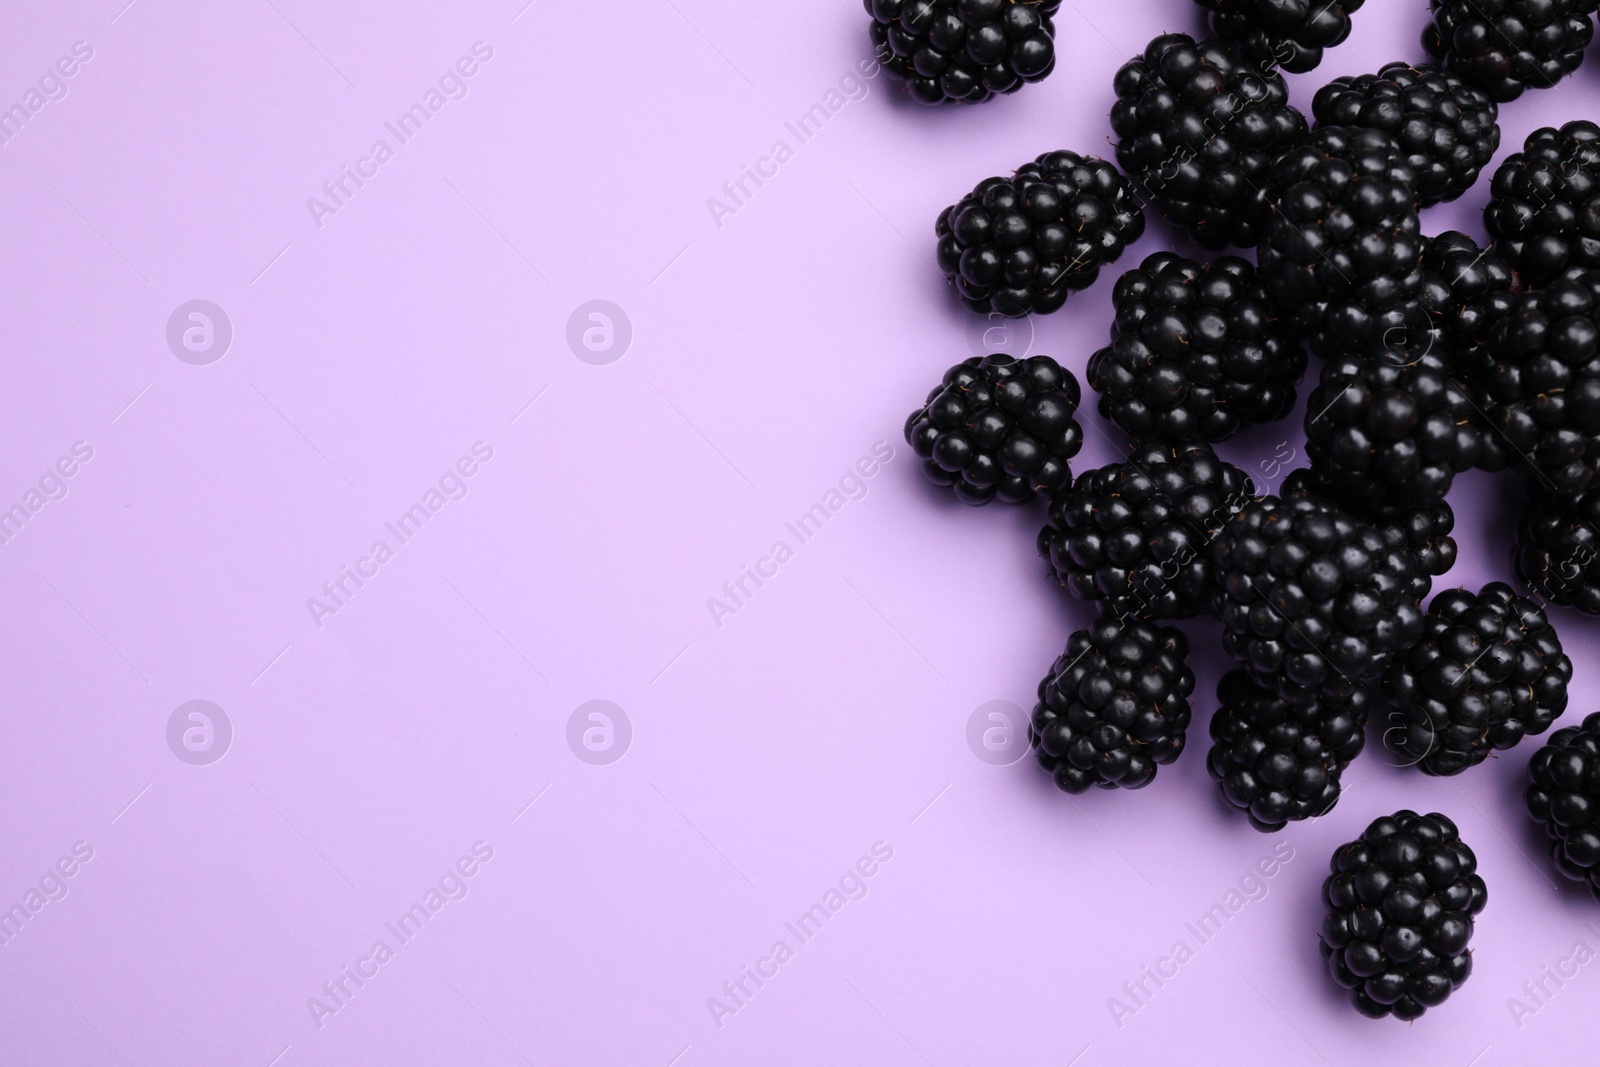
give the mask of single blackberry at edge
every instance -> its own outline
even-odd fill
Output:
[[[1598,0],[1430,0],[1433,18],[1422,34],[1423,47],[1451,72],[1488,93],[1498,104],[1515,100],[1526,89],[1549,88],[1578,68],[1594,33],[1592,19]]]
[[[1037,547],[1059,582],[1078,598],[1098,605],[1103,613],[1155,619],[1185,619],[1210,610],[1214,582],[1208,542],[1254,493],[1253,483],[1240,469],[1218,458],[1209,446],[1199,442],[1176,446],[1151,442],[1135,447],[1125,461],[1080,473],[1071,487],[1052,499],[1047,523],[1038,534]]]
[[[1052,312],[1060,308],[1071,292],[1091,286],[1103,265],[1115,261],[1144,231],[1145,219],[1128,180],[1108,161],[1067,151],[1048,152],[1020,168],[1012,178],[991,177],[940,214],[935,227],[938,263],[964,303],[975,310],[1010,316]]]
[[[1319,0],[1313,4],[1306,0],[1196,0],[1208,10],[1210,27],[1217,37],[1236,42],[1245,61],[1261,69],[1277,66],[1294,73],[1308,72],[1320,64],[1325,49],[1334,47],[1346,40],[1351,30],[1351,14],[1361,8],[1364,0]]]
[[[1476,917],[1487,903],[1487,890],[1472,850],[1461,840],[1454,822],[1440,813],[1424,815],[1404,810],[1374,820],[1357,840],[1340,847],[1333,855],[1321,895],[1328,911],[1321,934],[1321,952],[1336,984],[1351,991],[1355,1009],[1367,1017],[1412,1020],[1444,1002],[1470,975],[1473,962],[1468,948]]]
[[[1075,376],[1048,356],[1034,356],[1021,360],[1002,353],[971,358],[950,368],[922,406],[910,415],[904,429],[907,442],[922,460],[925,473],[936,484],[952,488],[963,502],[980,506],[997,498],[1008,503],[1024,503],[1038,493],[1052,495],[1071,484],[1070,460],[1082,446],[1082,430],[1075,416],[1082,394]]]
[[[1347,695],[1296,706],[1256,684],[1244,668],[1225,674],[1216,688],[1220,704],[1210,722],[1211,749],[1206,764],[1226,803],[1245,813],[1254,829],[1274,833],[1288,823],[1326,814],[1338,801],[1342,771],[1364,748],[1369,699],[1366,689],[1358,686]]]
[[[1528,771],[1529,783],[1523,796],[1530,815],[1541,823],[1551,841],[1551,854],[1554,867],[1567,878],[1586,884],[1593,897],[1600,901],[1600,711],[1587,716],[1580,725],[1556,730],[1530,760]]]
[[[1119,278],[1113,290],[1114,317],[1110,344],[1092,355],[1085,370],[1089,386],[1099,394],[1099,413],[1137,439],[1154,438],[1171,443],[1226,440],[1243,426],[1276,421],[1294,407],[1295,388],[1305,373],[1306,357],[1251,265],[1241,257],[1225,256],[1205,265],[1166,250],[1154,253]]]
[[[925,106],[954,102],[979,103],[1043,79],[1055,68],[1054,15],[1059,11],[1060,0],[864,0],[878,57],[892,77],[905,82],[912,98]]]
[[[1397,728],[1385,732],[1385,739],[1397,754],[1430,775],[1451,776],[1484,761],[1491,752],[1511,749],[1526,736],[1543,734],[1567,706],[1572,666],[1553,627],[1539,606],[1500,582],[1491,582],[1475,594],[1461,588],[1440,592],[1430,604],[1419,641],[1391,661],[1382,679],[1382,695],[1398,710]]]
[[[1498,251],[1516,267],[1530,287],[1538,287],[1572,272],[1600,268],[1600,127],[1588,120],[1577,120],[1556,128],[1544,127],[1527,136],[1523,151],[1509,155],[1495,171],[1491,184],[1491,198],[1484,213],[1486,227]]]
[[[1190,700],[1196,681],[1187,661],[1188,641],[1181,631],[1142,620],[1101,617],[1069,638],[1066,648],[1040,683],[1029,735],[1039,762],[1062,791],[1076,795],[1093,787],[1138,789],[1151,783],[1159,766],[1173,761],[1182,751],[1192,714]]]
[[[1451,534],[1454,526],[1454,512],[1445,500],[1432,505],[1407,509],[1382,519],[1374,520],[1373,524],[1390,549],[1408,549],[1418,567],[1409,589],[1409,596],[1419,603],[1431,592],[1433,578],[1448,573],[1457,559],[1457,546]],[[1319,483],[1311,470],[1302,468],[1291,472],[1282,483],[1280,494],[1285,499],[1307,495],[1329,498],[1329,491]]]
[[[1533,592],[1551,603],[1572,607],[1585,614],[1600,615],[1600,487],[1575,496],[1560,497],[1530,483],[1529,497],[1516,531],[1512,556],[1513,568],[1518,578]]]

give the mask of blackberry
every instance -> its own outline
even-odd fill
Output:
[[[1238,42],[1243,59],[1263,70],[1275,65],[1293,73],[1304,73],[1316,67],[1322,61],[1324,49],[1334,47],[1346,40],[1351,30],[1350,15],[1361,7],[1364,0],[1197,0],[1208,11],[1210,28],[1218,37]]]
[[[1072,483],[1069,461],[1082,447],[1082,430],[1075,416],[1082,394],[1075,376],[1046,355],[1018,360],[1004,353],[970,358],[950,368],[929,395],[924,406],[911,414],[905,425],[905,438],[923,462],[925,473],[936,484],[953,488],[957,496],[967,504],[983,505],[997,498],[1009,503],[1024,503],[1038,491],[1052,496]]]
[[[1408,596],[1418,602],[1426,598],[1432,587],[1432,578],[1448,572],[1453,566],[1457,557],[1457,546],[1451,535],[1454,524],[1453,510],[1447,502],[1440,501],[1430,506],[1410,508],[1373,522],[1389,549],[1408,549],[1417,565],[1417,572],[1408,589]],[[1328,491],[1322,487],[1309,469],[1300,469],[1289,473],[1281,488],[1281,496],[1286,499],[1306,495],[1329,497]]]
[[[1135,448],[1126,461],[1080,473],[1071,488],[1054,498],[1037,542],[1040,554],[1049,561],[1055,577],[1078,598],[1098,604],[1104,613],[1159,619],[1187,618],[1209,610],[1213,583],[1208,543],[1253,493],[1253,484],[1241,470],[1222,460],[1204,442],[1170,447],[1153,441]]]
[[[1306,135],[1305,117],[1288,103],[1288,89],[1279,73],[1240,68],[1221,41],[1196,41],[1185,34],[1166,34],[1151,41],[1143,54],[1124,65],[1113,79],[1117,99],[1110,114],[1119,165],[1145,190],[1165,219],[1187,229],[1197,243],[1208,249],[1255,246],[1269,210],[1266,187],[1272,160]]]
[[[1586,883],[1592,895],[1600,901],[1600,712],[1589,714],[1579,726],[1565,727],[1554,732],[1530,760],[1528,771],[1530,782],[1524,796],[1531,817],[1541,822],[1550,839],[1553,865],[1567,878]]]
[[[1226,802],[1245,813],[1256,830],[1274,832],[1293,822],[1326,814],[1339,799],[1341,771],[1363,750],[1369,699],[1365,688],[1355,687],[1347,697],[1294,705],[1252,682],[1248,671],[1236,669],[1223,676],[1217,690],[1219,705],[1209,724],[1213,745],[1208,756],[1208,768]]]
[[[1305,351],[1277,319],[1277,310],[1248,260],[1228,255],[1205,265],[1165,250],[1148,256],[1139,267],[1122,274],[1113,291],[1114,318],[1110,345],[1093,354],[1087,365],[1088,384],[1100,394],[1099,413],[1137,439],[1153,438],[1172,443],[1199,440],[1218,442],[1234,435],[1242,426],[1278,420],[1289,413],[1306,366]]]
[[[1485,224],[1499,252],[1515,265],[1531,288],[1543,285],[1575,268],[1584,270],[1600,268],[1600,127],[1586,119],[1567,123],[1558,130],[1547,126],[1534,131],[1525,141],[1523,151],[1508,156],[1497,169],[1491,182],[1491,199],[1485,210]]]
[[[864,0],[878,57],[893,77],[906,83],[913,100],[930,106],[948,102],[979,103],[1045,78],[1055,67],[1053,16],[1059,11],[1060,0]]]
[[[1432,775],[1454,775],[1483,761],[1493,751],[1510,749],[1528,735],[1541,735],[1566,708],[1572,665],[1545,614],[1535,602],[1518,595],[1505,583],[1491,582],[1476,595],[1463,589],[1446,590],[1435,596],[1424,619],[1422,636],[1418,643],[1392,660],[1382,680],[1383,695],[1400,713],[1385,738],[1398,754]]]
[[[1144,232],[1145,220],[1130,184],[1111,164],[1096,157],[1056,150],[1020,168],[1012,179],[994,177],[981,182],[973,192],[941,213],[936,224],[938,262],[964,303],[976,310],[1010,316],[1052,312],[1060,308],[1070,293],[1093,284],[1103,264],[1114,262]]]
[[[1570,606],[1588,615],[1600,615],[1600,488],[1564,499],[1535,486],[1530,486],[1529,500],[1519,522],[1513,548],[1513,567],[1519,579],[1541,598],[1559,605]]]
[[[1337,985],[1352,991],[1355,1007],[1362,1015],[1412,1020],[1442,1003],[1471,975],[1472,961],[1468,947],[1474,928],[1474,919],[1486,905],[1487,891],[1472,850],[1461,840],[1455,823],[1440,813],[1424,815],[1406,810],[1374,820],[1359,838],[1334,852],[1321,894],[1328,911],[1321,934],[1321,952]]]
[[[1374,74],[1338,78],[1316,91],[1311,111],[1319,125],[1373,128],[1394,136],[1406,163],[1414,172],[1419,206],[1425,207],[1457,198],[1473,185],[1499,146],[1498,107],[1485,92],[1436,67],[1392,61]]]
[[[1429,0],[1434,15],[1422,38],[1425,49],[1452,73],[1481,88],[1500,104],[1514,100],[1527,88],[1549,88],[1578,67],[1594,32],[1591,20],[1598,0]]]
[[[1308,495],[1287,499],[1263,496],[1244,506],[1223,529],[1212,545],[1217,587],[1213,605],[1224,626],[1224,649],[1263,686],[1296,703],[1308,702],[1324,691],[1345,691],[1383,668],[1391,654],[1414,643],[1421,630],[1421,612],[1412,593],[1420,570],[1409,549],[1392,543],[1380,530],[1319,496]]]
[[[1187,638],[1176,628],[1102,616],[1087,629],[1076,631],[1038,688],[1039,701],[1032,714],[1030,737],[1040,764],[1052,774],[1056,786],[1071,795],[1086,792],[1090,787],[1138,789],[1151,783],[1159,766],[1172,762],[1182,751],[1191,715],[1190,698],[1196,681],[1187,661]]]

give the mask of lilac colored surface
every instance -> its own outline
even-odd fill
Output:
[[[978,110],[919,111],[878,78],[804,145],[787,128],[870,55],[860,4],[524,0],[433,5],[78,1],[12,8],[0,52],[7,105],[81,39],[94,55],[0,152],[7,336],[0,414],[0,499],[9,507],[80,440],[94,455],[1,552],[6,740],[0,762],[0,905],[18,901],[80,840],[94,855],[0,952],[0,1061],[22,1064],[879,1064],[1215,1062],[1241,1047],[1289,1064],[1520,1063],[1593,1048],[1596,977],[1586,967],[1519,1029],[1506,1001],[1594,933],[1595,905],[1552,880],[1519,798],[1528,745],[1450,782],[1387,767],[1376,744],[1347,774],[1347,796],[1330,816],[1267,838],[1222,809],[1203,765],[1220,654],[1214,625],[1192,624],[1200,695],[1188,752],[1143,793],[1059,796],[1030,760],[1000,769],[975,760],[962,733],[972,709],[993,698],[1030,706],[1038,678],[1088,611],[1047,586],[1032,548],[1036,511],[962,508],[927,490],[898,434],[905,414],[965,346],[969,322],[930,267],[934,215],[977,181],[1053,148],[1106,149],[1111,72],[1158,31],[1200,26],[1186,0],[1064,8],[1061,67],[1048,81]],[[1478,854],[1491,892],[1468,985],[1414,1026],[1359,1019],[1323,974],[1315,935],[1326,856],[1375,815],[1403,806],[1451,813]],[[1370,3],[1318,72],[1291,80],[1301,107],[1325,79],[1420,55],[1424,2]],[[1515,481],[1473,474],[1456,483],[1460,583],[1506,577]],[[1081,370],[1109,321],[1109,278],[1040,324],[1036,347]],[[572,310],[596,297],[617,302],[633,322],[632,349],[609,367],[580,362],[563,339]],[[1595,112],[1596,68],[1504,108],[1502,157],[1537,126]],[[568,716],[592,698],[620,704],[634,727],[631,751],[609,767],[583,764],[565,742]],[[163,338],[172,309],[201,297],[227,310],[233,346],[210,367],[180,362]],[[209,767],[179,762],[163,733],[173,708],[214,700],[233,722],[232,750]],[[784,531],[882,439],[895,458],[807,544]],[[480,440],[494,455],[407,545],[384,530]],[[1280,841],[1295,857],[1206,945],[1185,930]],[[384,130],[480,40],[494,53],[409,144]],[[806,945],[785,930],[880,840],[894,855]],[[481,840],[494,854],[408,944],[385,929]],[[382,537],[396,554],[319,630],[306,602]],[[782,537],[795,554],[719,629],[705,602]],[[395,153],[320,229],[305,202],[382,137]],[[1596,706],[1597,625],[1562,611],[1556,620],[1577,663],[1570,722]],[[782,139],[794,156],[719,228],[706,201]],[[719,1028],[706,1003],[782,938],[795,955]],[[1120,1027],[1107,1003],[1182,938],[1195,956]],[[306,1002],[383,939],[395,954],[320,1028]],[[1301,435],[1298,415],[1225,447],[1247,469]],[[1487,182],[1424,222],[1477,234]],[[1114,458],[1105,425],[1090,413],[1084,465]],[[1121,268],[1173,239],[1156,224]]]

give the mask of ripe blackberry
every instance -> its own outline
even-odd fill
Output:
[[[923,462],[925,473],[936,484],[953,488],[957,496],[967,504],[983,505],[997,498],[1009,503],[1025,503],[1037,491],[1051,496],[1071,484],[1070,458],[1082,447],[1082,432],[1075,415],[1082,394],[1075,376],[1046,355],[1018,360],[1004,353],[970,358],[950,368],[929,395],[924,406],[911,414],[905,425],[905,438]]]
[[[906,83],[913,100],[928,105],[955,102],[978,103],[1045,78],[1055,67],[1053,18],[1062,0],[864,0],[877,53],[890,75]]]
[[[1431,592],[1432,578],[1450,571],[1457,557],[1457,546],[1451,535],[1454,524],[1453,510],[1447,502],[1440,501],[1430,506],[1409,508],[1373,522],[1389,549],[1408,549],[1418,568],[1408,590],[1408,597],[1420,603]],[[1320,485],[1310,469],[1300,469],[1289,473],[1281,486],[1281,496],[1286,499],[1306,495],[1329,497],[1329,492]]]
[[[1569,606],[1590,615],[1600,615],[1600,488],[1564,499],[1530,484],[1529,499],[1518,526],[1513,549],[1513,567],[1519,579],[1541,598],[1558,605]]]
[[[1103,613],[1158,619],[1188,618],[1209,610],[1213,583],[1209,541],[1254,492],[1253,484],[1241,470],[1222,460],[1204,442],[1173,446],[1152,442],[1135,447],[1126,461],[1081,473],[1070,488],[1052,499],[1048,521],[1036,540],[1040,554],[1049,561],[1055,577],[1078,598],[1098,604]]]
[[[1093,284],[1102,265],[1113,262],[1143,233],[1145,220],[1128,181],[1108,161],[1067,151],[1048,152],[1018,170],[1013,178],[990,177],[939,216],[936,227],[938,263],[965,303],[975,310],[1013,316],[1059,310],[1070,293]]]
[[[1600,711],[1587,716],[1580,725],[1557,729],[1531,759],[1525,801],[1532,818],[1541,822],[1550,839],[1554,866],[1567,878],[1586,883],[1592,895],[1600,901]]]
[[[1551,624],[1535,601],[1519,596],[1505,583],[1491,582],[1476,595],[1463,589],[1446,590],[1435,596],[1424,619],[1422,639],[1392,660],[1382,680],[1383,695],[1398,710],[1397,728],[1384,733],[1391,748],[1430,775],[1454,775],[1483,761],[1493,751],[1510,749],[1526,735],[1541,735],[1566,708],[1572,667]]]
[[[1434,20],[1426,27],[1422,39],[1425,49],[1452,73],[1486,91],[1498,103],[1515,100],[1527,88],[1549,88],[1578,67],[1594,32],[1591,17],[1597,6],[1596,0],[1430,0]]]
[[[1306,135],[1306,119],[1288,103],[1288,89],[1279,73],[1240,68],[1221,41],[1196,41],[1184,34],[1164,34],[1151,41],[1142,55],[1126,63],[1114,77],[1116,100],[1111,112],[1118,162],[1155,202],[1160,213],[1172,223],[1186,227],[1197,244],[1210,249],[1255,246],[1269,210],[1266,187],[1272,159]]]
[[[1391,654],[1414,643],[1421,630],[1421,612],[1412,593],[1420,570],[1409,549],[1390,543],[1383,532],[1319,496],[1308,495],[1287,499],[1266,496],[1246,504],[1223,529],[1212,545],[1217,587],[1214,612],[1223,620],[1225,651],[1252,672],[1254,681],[1293,702],[1304,703],[1331,687],[1346,690],[1382,669]]]
[[[1243,58],[1256,68],[1265,69],[1275,65],[1293,73],[1304,73],[1316,67],[1322,61],[1324,49],[1334,47],[1346,40],[1351,30],[1350,14],[1362,7],[1363,0],[1198,0],[1201,6],[1209,10],[1209,25],[1217,37],[1238,42]]]
[[[1440,813],[1424,815],[1406,810],[1374,820],[1359,838],[1334,852],[1321,894],[1328,911],[1321,934],[1321,951],[1335,983],[1352,992],[1355,1008],[1365,1016],[1413,1020],[1442,1002],[1471,975],[1472,961],[1468,948],[1476,917],[1486,905],[1487,891],[1473,852],[1460,838],[1455,823]]]
[[[1269,422],[1284,417],[1295,403],[1295,387],[1305,372],[1306,358],[1303,349],[1277,319],[1277,310],[1248,260],[1228,255],[1204,265],[1167,250],[1149,255],[1140,266],[1121,275],[1112,293],[1115,312],[1110,345],[1093,354],[1087,365],[1088,384],[1100,394],[1099,413],[1137,439],[1153,438],[1172,443],[1196,440],[1215,442],[1229,438],[1244,425]]]
[[[1191,716],[1190,698],[1196,681],[1187,661],[1188,643],[1181,631],[1143,621],[1102,616],[1087,629],[1076,631],[1038,688],[1039,701],[1032,714],[1030,737],[1040,764],[1053,775],[1056,786],[1071,795],[1086,792],[1090,787],[1138,789],[1152,782],[1159,765],[1169,763],[1181,753]]]
[[[1363,750],[1369,699],[1365,687],[1355,687],[1347,697],[1294,705],[1252,682],[1248,671],[1235,669],[1222,677],[1216,690],[1220,704],[1209,725],[1213,745],[1208,756],[1208,769],[1226,802],[1245,813],[1256,830],[1273,833],[1288,823],[1326,814],[1339,799],[1341,771]]]
[[[1317,124],[1377,129],[1396,138],[1406,164],[1416,173],[1414,190],[1422,207],[1453,200],[1469,189],[1497,150],[1500,140],[1497,105],[1485,92],[1434,66],[1391,62],[1374,74],[1338,78],[1315,92],[1312,108]]]
[[[1589,120],[1568,122],[1559,129],[1544,127],[1529,134],[1522,152],[1509,155],[1496,170],[1491,185],[1491,199],[1485,210],[1485,224],[1498,249],[1520,272],[1530,287],[1538,287],[1576,268],[1583,270],[1600,268],[1600,127]]]

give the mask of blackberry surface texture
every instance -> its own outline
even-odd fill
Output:
[[[1584,883],[1594,897],[1600,901],[1600,711],[1586,716],[1581,725],[1557,729],[1531,759],[1528,770],[1530,782],[1523,796],[1531,816],[1542,824],[1550,839],[1553,864],[1566,877]]]
[[[1082,394],[1075,376],[1046,355],[1019,360],[1000,353],[984,357],[972,357],[949,369],[921,407],[912,413],[905,424],[905,438],[923,462],[926,475],[938,485],[949,487],[966,503],[979,506],[997,498],[1008,503],[1024,503],[1037,492],[1052,495],[1071,484],[1070,460],[1082,446],[1082,430],[1075,416]]]
[[[927,106],[953,102],[978,103],[1045,78],[1055,67],[1053,17],[1061,6],[1058,0],[864,0],[878,57],[892,76],[906,83],[912,99]]]
[[[1443,590],[1430,603],[1419,642],[1392,660],[1382,679],[1382,693],[1399,714],[1385,738],[1397,754],[1430,775],[1454,775],[1480,763],[1493,751],[1510,749],[1528,735],[1541,735],[1566,708],[1572,665],[1546,615],[1535,602],[1516,594],[1508,585],[1494,581],[1475,594],[1463,589]]]
[[[1506,258],[1492,248],[1481,248],[1471,237],[1459,231],[1447,231],[1425,239],[1421,263],[1422,281],[1420,301],[1437,336],[1429,346],[1447,359],[1458,353],[1470,353],[1487,341],[1491,326],[1514,306],[1516,296],[1522,292],[1522,280]]]
[[[1454,513],[1447,502],[1441,501],[1430,506],[1407,508],[1381,519],[1374,520],[1373,524],[1390,549],[1407,549],[1417,566],[1409,588],[1409,598],[1420,603],[1430,592],[1433,578],[1448,572],[1453,566],[1457,557],[1457,546],[1451,534],[1454,526]],[[1312,471],[1303,468],[1289,473],[1281,486],[1281,496],[1286,499],[1306,495],[1329,498],[1329,492],[1320,485]]]
[[[1594,490],[1572,497],[1561,497],[1530,485],[1529,498],[1518,525],[1513,548],[1513,567],[1519,579],[1534,593],[1554,604],[1570,606],[1588,615],[1600,615],[1600,490]]]
[[[1080,473],[1071,488],[1052,499],[1048,522],[1038,535],[1038,548],[1057,578],[1075,597],[1097,604],[1103,613],[1157,619],[1185,619],[1209,611],[1214,587],[1209,542],[1253,493],[1253,483],[1240,469],[1222,460],[1204,443],[1169,446],[1153,441],[1134,448],[1125,461]]]
[[[1498,107],[1485,92],[1436,67],[1393,62],[1373,74],[1337,78],[1317,91],[1311,108],[1318,125],[1374,128],[1394,137],[1405,162],[1415,173],[1414,191],[1421,207],[1455,199],[1472,186],[1499,146]]]
[[[1191,715],[1190,698],[1196,681],[1187,661],[1188,643],[1181,631],[1143,621],[1103,617],[1071,636],[1064,651],[1040,684],[1029,735],[1040,764],[1051,773],[1057,788],[1076,795],[1092,787],[1137,789],[1151,783],[1159,766],[1173,761],[1182,751]]]
[[[1497,249],[1513,264],[1530,286],[1540,286],[1570,271],[1600,268],[1600,127],[1586,119],[1567,123],[1559,129],[1545,127],[1532,132],[1525,142],[1523,151],[1509,155],[1495,171],[1484,221]]]
[[[1597,6],[1596,0],[1430,0],[1433,16],[1422,37],[1424,48],[1453,74],[1482,89],[1500,104],[1516,99],[1527,88],[1549,88],[1578,67],[1593,34],[1592,16]]]
[[[1280,830],[1286,823],[1326,814],[1339,800],[1341,771],[1363,750],[1369,700],[1365,688],[1357,687],[1346,697],[1295,705],[1253,682],[1246,670],[1236,669],[1223,676],[1216,691],[1220,703],[1209,724],[1212,743],[1207,766],[1226,803],[1246,814],[1252,826],[1266,833]]]
[[[1161,216],[1186,229],[1197,243],[1208,249],[1255,246],[1269,210],[1266,187],[1272,160],[1306,135],[1305,117],[1288,103],[1288,88],[1278,73],[1242,68],[1230,55],[1223,41],[1197,41],[1185,34],[1166,34],[1151,41],[1142,55],[1127,62],[1114,77],[1116,100],[1111,113],[1118,163],[1153,199]]]
[[[1049,152],[1019,169],[1012,178],[993,177],[982,182],[971,193],[941,213],[936,224],[938,262],[964,303],[976,310],[1010,316],[1052,312],[1060,308],[1070,293],[1093,284],[1102,266],[1115,261],[1144,231],[1145,219],[1128,180],[1108,161],[1067,151]]]
[[[1472,963],[1468,948],[1476,917],[1486,905],[1487,891],[1472,850],[1461,840],[1455,824],[1441,813],[1422,815],[1406,810],[1374,820],[1359,838],[1334,852],[1321,894],[1328,911],[1321,934],[1321,951],[1335,983],[1351,992],[1356,1009],[1363,1015],[1411,1020],[1442,1003],[1471,975]]]
[[[1350,34],[1352,13],[1361,7],[1365,0],[1197,0],[1208,11],[1210,28],[1217,37],[1236,42],[1245,61],[1261,70],[1276,65],[1290,72],[1303,73],[1316,67],[1322,60],[1324,50],[1342,43]]]
[[[1167,251],[1154,253],[1119,278],[1113,290],[1114,319],[1110,345],[1093,354],[1087,365],[1088,384],[1099,394],[1099,413],[1136,439],[1154,439],[1174,443],[1198,440],[1217,442],[1232,436],[1243,426],[1274,421],[1285,416],[1294,405],[1296,386],[1304,374],[1307,359],[1248,260],[1228,255],[1206,265]]]

